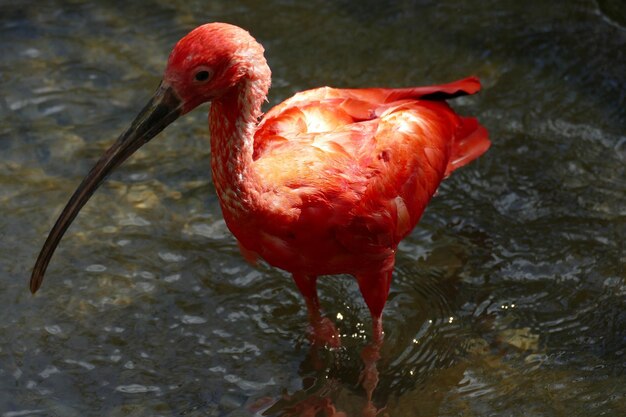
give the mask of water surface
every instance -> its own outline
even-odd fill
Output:
[[[386,335],[373,402],[391,416],[626,416],[626,285],[624,241],[626,230],[626,10],[621,2],[580,0],[561,3],[502,1],[189,1],[89,2],[0,2],[0,208],[0,416],[196,416],[297,415],[300,404],[321,401],[351,416],[359,416],[366,400],[358,379],[363,364],[359,354],[369,339],[369,316],[353,280],[345,276],[320,280],[321,302],[344,336],[340,351],[311,351],[306,338],[306,315],[299,295],[287,274],[265,266],[250,267],[240,255],[223,222],[210,176],[206,105],[179,121],[134,156],[102,186],[76,220],[53,259],[43,289],[33,298],[26,288],[30,270],[47,232],[74,188],[102,152],[134,117],[157,85],[171,46],[186,32],[205,21],[226,21],[245,27],[264,44],[273,75],[270,105],[304,89],[319,86],[401,86],[446,82],[474,73],[483,79],[483,93],[454,101],[458,112],[477,116],[491,133],[493,147],[482,159],[452,175],[441,187],[416,230],[401,245],[385,319]]]

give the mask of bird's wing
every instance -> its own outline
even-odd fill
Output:
[[[468,77],[454,82],[438,85],[403,88],[386,88],[340,89],[325,87],[300,92],[269,110],[261,121],[255,137],[254,152],[255,159],[268,150],[301,133],[329,132],[340,126],[361,121],[376,119],[389,108],[397,107],[400,102],[412,102],[416,100],[443,101],[464,95],[474,94],[480,90],[480,83],[477,77]],[[464,135],[468,136],[475,130],[480,130],[473,139],[466,142],[463,148],[458,150],[458,156],[448,169],[447,173],[466,164],[486,151],[489,142],[482,139],[487,137],[487,132],[474,120],[469,120]]]
[[[261,123],[255,137],[255,169],[260,179],[260,201],[267,218],[265,222],[292,232],[301,226],[308,236],[329,231],[319,229],[319,224],[332,231],[336,239],[352,251],[373,251],[394,246],[414,227],[431,197],[445,175],[483,153],[489,145],[485,130],[472,119],[461,118],[452,111],[443,99],[476,92],[480,86],[475,78],[439,86],[400,89],[375,89],[345,90],[322,88],[300,93],[269,111]]]

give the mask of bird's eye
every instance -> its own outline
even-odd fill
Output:
[[[208,80],[210,75],[209,71],[203,70],[198,72],[195,75],[195,80],[200,82]]]

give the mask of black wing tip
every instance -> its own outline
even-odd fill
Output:
[[[420,97],[421,100],[440,101],[452,99],[459,97],[474,94],[461,89],[460,89],[453,93],[449,93],[440,91],[424,95]]]

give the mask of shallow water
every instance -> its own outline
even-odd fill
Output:
[[[566,4],[535,1],[338,1],[146,1],[99,5],[77,0],[49,2],[0,2],[0,208],[0,416],[196,416],[295,415],[299,404],[323,400],[351,416],[359,416],[366,399],[358,380],[363,365],[359,354],[369,339],[369,316],[352,278],[336,277],[320,280],[322,304],[343,335],[343,348],[335,352],[310,350],[306,338],[306,316],[301,299],[287,274],[263,265],[253,267],[244,262],[222,220],[210,175],[205,106],[176,123],[121,167],[83,209],[53,258],[42,290],[33,298],[26,288],[30,271],[47,232],[76,185],[102,152],[132,119],[155,88],[172,44],[193,27],[208,21],[226,21],[248,28],[264,45],[273,74],[272,105],[300,90],[317,86],[403,86],[448,81],[475,73],[485,85],[480,95],[454,101],[457,111],[477,116],[491,133],[493,148],[475,164],[458,171],[443,184],[414,233],[402,243],[385,316],[386,335],[373,402],[391,416],[626,416],[626,284],[624,239],[626,235],[626,9],[621,1],[571,1]]]

